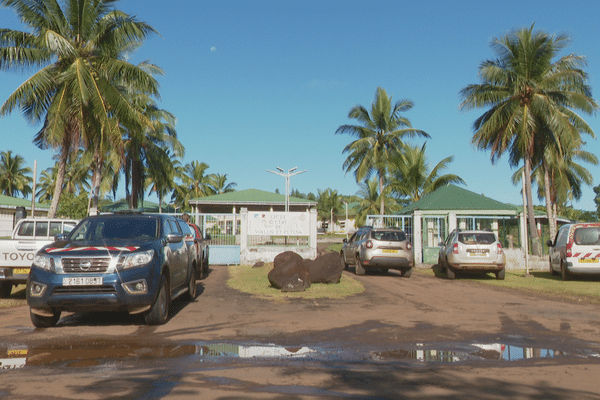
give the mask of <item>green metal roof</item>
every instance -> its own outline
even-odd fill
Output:
[[[190,204],[285,204],[285,195],[263,191],[256,189],[248,189],[246,190],[237,191],[199,198],[190,200]],[[311,200],[298,198],[291,196],[289,198],[290,204],[316,205],[317,203]]]
[[[4,206],[13,207],[22,206],[27,208],[31,208],[31,200],[18,198],[0,194],[0,206]],[[35,205],[36,209],[48,209],[51,207],[47,204],[44,204],[36,202]]]
[[[427,211],[475,211],[500,212],[503,214],[511,214],[515,215],[519,212],[519,207],[509,204],[500,202],[487,197],[453,185],[448,185],[440,188],[408,206],[400,210],[397,214],[412,214],[414,210]]]
[[[126,210],[130,209],[127,200],[123,199],[108,205],[99,206],[99,210],[102,212],[113,212]],[[154,202],[144,201],[142,208],[144,212],[157,213],[159,212],[159,204]],[[162,213],[172,213],[175,211],[173,206],[163,203],[162,208]]]

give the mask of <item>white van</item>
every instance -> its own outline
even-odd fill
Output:
[[[560,227],[554,241],[548,239],[550,272],[554,275],[561,273],[563,280],[569,280],[572,274],[593,275],[600,275],[600,223],[577,223],[575,224],[567,224]]]

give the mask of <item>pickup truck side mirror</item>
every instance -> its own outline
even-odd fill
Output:
[[[178,234],[174,233],[171,233],[167,235],[167,242],[170,243],[177,243],[182,241],[183,239],[183,235]]]
[[[547,246],[550,247],[554,247],[554,245],[553,241],[549,239],[546,243]]]
[[[54,238],[55,241],[66,241],[68,236],[68,235],[64,233],[62,233],[55,235]]]
[[[206,234],[205,238],[204,239],[208,241],[212,240],[211,236],[210,234]]]
[[[343,243],[347,243],[347,239],[345,237],[343,240]]]

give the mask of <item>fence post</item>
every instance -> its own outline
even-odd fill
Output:
[[[313,208],[310,211],[309,219],[310,217],[309,229],[310,231],[309,242],[311,258],[314,259],[317,257],[317,219],[318,221],[317,214],[317,210]]]
[[[246,254],[247,256],[248,238],[248,210],[246,207],[242,207],[240,211],[241,224],[240,229],[241,227],[240,236],[240,260],[241,264],[248,264],[247,259]]]
[[[422,229],[421,225],[422,221],[421,211],[414,211],[413,216],[413,240],[412,238],[414,261],[415,265],[422,264],[423,260],[422,237]]]

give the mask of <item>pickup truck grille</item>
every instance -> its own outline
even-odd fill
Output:
[[[75,295],[76,294],[116,294],[115,288],[111,286],[91,286],[71,287],[59,286],[54,289],[53,294],[58,294],[62,295],[69,294]]]
[[[105,273],[108,269],[111,258],[110,257],[96,258],[71,258],[65,257],[61,259],[64,273]]]

